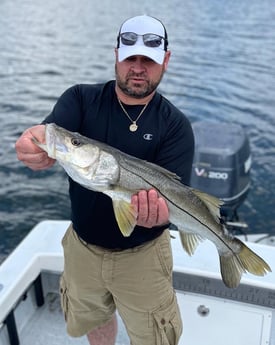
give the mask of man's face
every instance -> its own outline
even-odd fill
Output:
[[[149,95],[156,90],[160,82],[167,67],[168,62],[169,58],[169,54],[166,54],[162,65],[158,64],[151,59],[145,56],[139,55],[135,55],[128,58],[120,62],[116,59],[115,72],[116,70],[116,79],[117,85],[124,94],[137,99],[141,99]],[[117,50],[116,52],[116,56],[117,58]]]

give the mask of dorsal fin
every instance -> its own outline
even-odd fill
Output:
[[[204,192],[194,189],[192,189],[192,191],[196,196],[200,198],[200,199],[206,206],[215,219],[218,221],[220,220],[220,207],[223,203],[223,201],[216,197],[212,195],[210,195]]]

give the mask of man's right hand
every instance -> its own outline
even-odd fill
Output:
[[[33,136],[41,143],[45,143],[45,125],[38,125],[28,129],[20,136],[15,145],[15,147],[18,159],[24,163],[28,167],[33,170],[42,170],[51,167],[55,162],[55,160],[49,157],[48,158],[48,154],[35,144],[32,140]]]

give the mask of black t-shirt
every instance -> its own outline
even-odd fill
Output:
[[[138,127],[137,132],[132,132],[128,129],[131,122],[119,105],[115,91],[115,81],[110,81],[105,84],[85,85],[77,85],[67,89],[58,100],[52,111],[42,123],[49,123],[53,122],[69,130],[78,132],[83,135],[106,143],[136,157],[150,161],[166,168],[180,176],[183,183],[188,184],[190,176],[193,157],[194,145],[193,133],[189,122],[185,116],[165,98],[158,93],[156,93],[137,123]],[[114,214],[111,199],[102,193],[94,192],[84,188],[69,178],[69,190],[71,201],[71,218],[75,230],[82,239],[89,243],[108,248],[119,248],[124,249],[136,246],[153,239],[160,235],[165,227],[157,227],[150,229],[137,226],[129,237],[123,237],[117,225]],[[135,106],[123,105],[134,121],[144,106]]]

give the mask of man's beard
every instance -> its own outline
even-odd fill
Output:
[[[163,72],[161,75],[158,80],[153,82],[146,79],[146,83],[145,84],[141,86],[140,84],[134,84],[134,87],[131,87],[128,83],[129,78],[137,77],[143,77],[143,74],[129,73],[124,80],[121,79],[117,71],[117,68],[115,68],[116,74],[116,81],[117,85],[121,90],[123,93],[129,96],[137,99],[141,99],[146,97],[153,93],[157,88],[162,78],[163,74]]]

